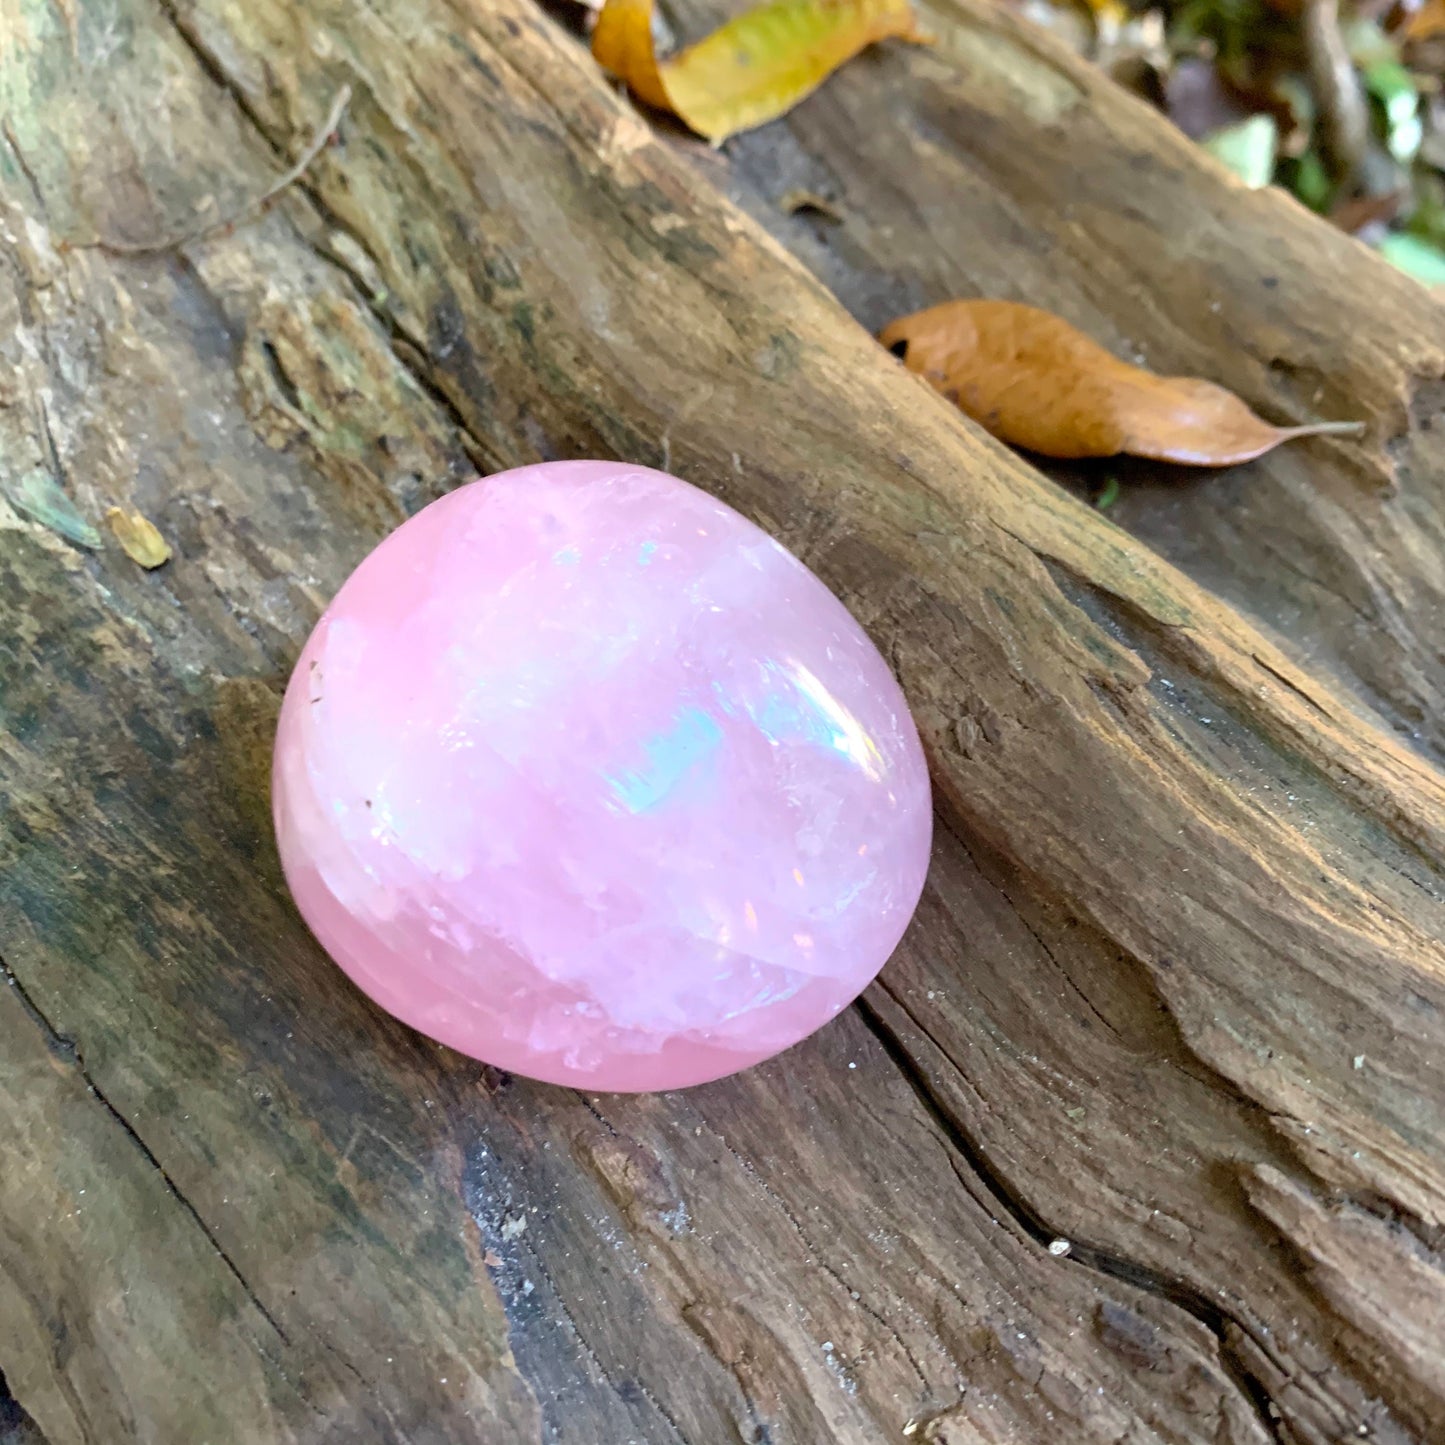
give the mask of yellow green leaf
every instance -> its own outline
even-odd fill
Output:
[[[672,111],[673,107],[661,78],[652,39],[653,0],[606,0],[593,31],[591,45],[593,55],[600,65],[622,79],[639,99],[657,108]]]
[[[152,522],[137,511],[128,512],[116,506],[106,512],[106,520],[125,553],[142,568],[153,569],[161,566],[172,557],[171,549]]]
[[[890,37],[925,43],[908,0],[772,0],[741,15],[696,44],[663,61],[657,60],[652,37],[653,0],[605,0],[592,36],[592,51],[599,64],[624,80],[641,101],[676,114],[688,127],[714,142],[779,117],[818,87],[831,73],[869,45]]]

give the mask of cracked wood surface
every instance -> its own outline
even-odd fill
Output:
[[[1041,31],[987,0],[925,0],[919,5],[935,47],[881,47],[846,69],[814,101],[768,129],[738,137],[716,165],[698,144],[683,147],[800,257],[871,331],[898,315],[960,295],[1015,299],[1054,310],[1120,355],[1166,374],[1203,375],[1232,389],[1279,423],[1354,417],[1368,422],[1365,442],[1282,449],[1251,466],[1204,474],[1137,460],[1047,466],[1063,482],[1083,492],[1113,474],[1126,482],[1110,517],[1273,630],[1306,663],[1332,672],[1383,712],[1398,731],[1439,760],[1445,742],[1445,432],[1432,425],[1445,394],[1445,309],[1411,280],[1339,232],[1307,222],[1281,191],[1248,192],[1150,110]],[[732,10],[732,0],[673,0],[685,35],[700,36]],[[790,190],[818,193],[838,210],[839,222],[779,208]]]
[[[1373,673],[1356,636],[1274,570],[1174,554],[1325,665],[1312,676],[1246,620],[977,434],[878,350],[807,273],[615,98],[571,40],[521,1],[0,0],[0,487],[50,467],[89,515],[133,503],[162,526],[177,559],[145,575],[112,546],[87,555],[3,507],[0,921],[0,1368],[32,1431],[51,1441],[897,1441],[1433,1441],[1445,1410],[1437,1353],[1445,1199],[1441,778],[1341,685],[1405,718],[1432,643],[1383,610]],[[387,528],[472,470],[582,453],[667,464],[754,515],[825,576],[885,647],[918,713],[940,793],[937,855],[916,927],[864,1004],[779,1061],[686,1095],[598,1099],[499,1077],[382,1019],[324,960],[285,900],[266,820],[268,743],[285,671],[328,594]],[[1316,474],[1330,505],[1292,556],[1326,557],[1347,530],[1416,526],[1387,564],[1428,597],[1440,472],[1422,423],[1385,405],[1428,346],[1405,339],[1385,375],[1349,377],[1383,429],[1355,453],[1317,443],[1177,504],[1148,487],[1131,522],[1171,552],[1165,517],[1228,517],[1251,477],[1269,506]],[[1102,166],[1075,166],[1079,204],[1102,216],[1144,172],[1186,170],[1176,140],[1088,91]],[[1083,223],[1054,237],[1050,294],[1211,349],[1181,299],[1155,312],[1097,258]],[[300,154],[344,84],[353,96],[339,139],[265,216],[166,256],[111,253],[240,211]],[[1019,176],[1060,140],[1026,83],[988,94],[1024,153],[988,178],[1043,207]],[[1277,232],[1293,257],[1329,243],[1314,222],[1276,207],[1239,254]],[[1346,249],[1356,288],[1427,318],[1430,304]],[[1032,42],[975,16],[999,75],[1030,74]],[[756,199],[758,137],[709,172]],[[922,136],[961,152],[980,128],[941,107]],[[1283,349],[1307,344],[1301,301],[1269,313]],[[1217,295],[1237,336],[1261,311],[1232,281]],[[1136,194],[1128,234],[1182,246]],[[1361,481],[1395,433],[1396,491]],[[999,238],[969,264],[1011,270]],[[1228,194],[1224,231],[1261,202]]]

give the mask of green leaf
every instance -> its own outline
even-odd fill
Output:
[[[1391,233],[1383,239],[1379,247],[1380,252],[1397,267],[1429,286],[1445,286],[1445,250],[1417,236],[1406,233]]]
[[[1212,133],[1201,141],[1202,146],[1251,188],[1260,188],[1269,184],[1273,176],[1278,148],[1278,127],[1273,115],[1261,113]]]
[[[1408,163],[1418,151],[1423,138],[1423,127],[1419,114],[1419,93],[1414,77],[1399,61],[1392,58],[1374,61],[1364,69],[1363,75],[1367,90],[1381,105],[1385,114],[1387,147],[1397,161]]]
[[[1311,150],[1300,156],[1291,168],[1289,178],[1289,187],[1298,200],[1311,209],[1320,212],[1325,210],[1333,194],[1334,188],[1322,159],[1315,151]]]
[[[1445,179],[1435,173],[1417,173],[1415,180],[1415,207],[1404,229],[1411,234],[1438,246],[1445,246]]]
[[[1377,64],[1397,60],[1397,51],[1394,42],[1375,21],[1356,17],[1344,20],[1341,26],[1341,32],[1349,55],[1355,66],[1363,71]]]

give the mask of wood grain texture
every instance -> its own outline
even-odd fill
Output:
[[[0,1],[10,51],[0,63],[0,490],[45,467],[89,516],[132,505],[157,522],[176,559],[146,574],[111,544],[91,555],[1,508],[0,779],[0,1009],[0,1370],[51,1441],[629,1441],[1238,1442],[1437,1439],[1443,1399],[1430,1341],[1443,1306],[1445,785],[1417,750],[1195,583],[973,430],[883,353],[807,271],[612,94],[575,43],[522,1]],[[270,841],[265,791],[270,732],[285,672],[327,596],[388,527],[476,468],[586,453],[668,465],[759,519],[834,585],[885,649],[917,710],[939,789],[938,850],[919,919],[879,986],[821,1035],[756,1071],[684,1094],[602,1099],[501,1078],[385,1020],[330,967],[287,903]],[[167,255],[115,251],[240,209],[304,150],[343,84],[353,93],[338,141],[266,215]],[[1290,218],[1301,251],[1320,228]]]
[[[1027,302],[1056,312],[1120,356],[1167,375],[1199,375],[1231,388],[1274,423],[1357,418],[1369,424],[1364,440],[1287,447],[1259,464],[1206,475],[1139,461],[1048,466],[1053,476],[1083,494],[1112,474],[1126,483],[1110,517],[1268,628],[1294,655],[1365,697],[1407,738],[1439,760],[1445,743],[1445,438],[1436,424],[1445,392],[1445,306],[1351,238],[1310,222],[1282,191],[1249,192],[1149,109],[1045,34],[988,0],[924,0],[919,9],[939,43],[926,50],[895,45],[868,53],[780,124],[730,142],[724,162],[691,142],[680,148],[796,253],[868,329],[947,298],[976,296]],[[674,0],[684,35],[701,35],[732,9],[731,0]],[[780,202],[799,189],[823,195],[841,220],[783,213]]]

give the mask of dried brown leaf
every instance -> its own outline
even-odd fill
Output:
[[[122,548],[131,559],[147,570],[160,567],[172,557],[171,549],[153,523],[137,511],[128,511],[113,506],[106,512],[106,521]]]
[[[1404,27],[1403,34],[1407,41],[1422,41],[1445,33],[1445,0],[1424,0],[1423,4],[1411,14]]]
[[[1354,235],[1371,226],[1388,223],[1394,220],[1409,199],[1407,191],[1400,189],[1381,195],[1356,196],[1339,202],[1330,209],[1329,219],[1335,226],[1349,234]]]
[[[1122,361],[1057,316],[1032,306],[1002,301],[951,301],[894,321],[879,336],[915,372],[1001,440],[1044,455],[1059,458],[1105,457],[1122,453],[1197,466],[1223,466],[1252,459],[1293,438],[1326,434],[1359,434],[1363,424],[1337,421],[1282,428],[1264,421],[1229,390],[1195,378],[1162,377]]]

